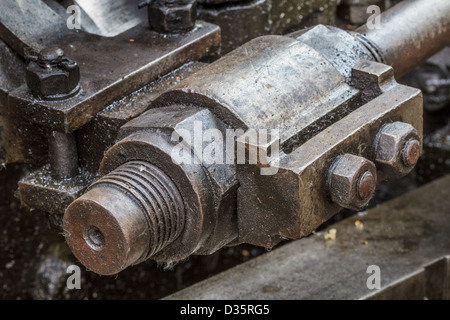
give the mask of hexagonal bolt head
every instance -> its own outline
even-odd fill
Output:
[[[64,98],[76,89],[80,80],[80,73],[78,65],[74,61],[64,57],[63,50],[56,48],[46,49],[41,51],[36,59],[29,62],[26,68],[26,82],[31,93],[36,96],[44,98],[61,95],[61,98]]]
[[[421,154],[422,148],[421,141],[417,131],[412,125],[401,122],[395,122],[383,126],[377,135],[375,143],[375,157],[376,161],[384,172],[388,175],[395,178],[399,178],[404,176],[411,172],[415,165],[416,165]]]
[[[328,186],[332,201],[337,204],[345,208],[356,210],[360,210],[367,206],[374,194],[376,188],[377,180],[376,168],[374,163],[364,158],[349,154],[345,154],[336,159],[331,168]]]
[[[163,4],[156,2],[148,6],[148,18],[150,27],[154,30],[161,33],[182,33],[190,31],[194,28],[197,16],[197,3],[195,0],[191,0],[184,3],[167,3]]]

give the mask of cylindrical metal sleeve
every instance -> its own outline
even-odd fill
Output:
[[[367,40],[378,48],[386,63],[394,67],[396,78],[399,78],[411,70],[448,45],[450,45],[450,1],[446,0],[405,0],[392,8],[381,15],[380,23],[378,28],[369,29],[368,23],[355,31],[364,35]]]

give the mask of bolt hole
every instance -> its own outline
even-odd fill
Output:
[[[100,230],[100,229],[94,226],[90,226],[85,229],[84,234],[84,238],[87,244],[94,250],[99,251],[103,249],[105,245],[105,239],[103,234]]]

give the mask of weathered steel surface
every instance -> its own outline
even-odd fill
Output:
[[[385,59],[364,36],[350,35],[334,28],[318,26],[296,37],[266,36],[252,41],[203,69],[156,99],[147,112],[123,126],[118,138],[119,142],[106,153],[101,165],[100,174],[105,175],[130,161],[141,160],[162,169],[179,188],[186,208],[193,204],[194,208],[188,216],[186,226],[198,225],[182,234],[181,241],[189,245],[181,252],[168,250],[154,256],[157,261],[169,263],[189,254],[210,253],[224,245],[248,243],[271,248],[284,238],[297,239],[307,236],[343,208],[363,209],[374,195],[376,182],[408,174],[417,162],[422,150],[422,96],[420,90],[400,85],[394,80],[394,68],[370,60]],[[206,165],[186,166],[171,162],[170,155],[176,143],[167,143],[169,135],[182,129],[193,132],[195,122],[201,122],[202,129],[241,129],[278,129],[282,133],[268,142],[247,142],[244,133],[236,139],[238,149],[267,151],[280,141],[281,152],[273,156],[267,164],[259,155],[257,163],[237,163],[223,167]],[[224,202],[238,207],[234,217],[231,209],[225,216],[232,219],[219,220]],[[197,149],[184,140],[179,140],[188,147],[190,159],[202,159]],[[237,229],[239,238],[233,239],[234,233],[225,232],[229,237],[221,237],[218,231]],[[227,178],[237,176],[236,185],[219,176],[225,173]],[[260,174],[263,169],[275,169],[271,175]],[[85,214],[82,206],[76,206],[76,214]],[[401,14],[394,10],[393,19],[401,19]],[[208,246],[204,239],[214,239]],[[348,160],[341,164],[342,156]]]
[[[291,38],[279,36],[264,36],[249,42],[181,83],[173,89],[163,94],[151,105],[155,108],[177,103],[187,105],[192,104],[208,108],[226,123],[236,128],[247,129],[280,129],[282,148],[292,149],[293,146],[303,142],[329,124],[356,108],[355,99],[359,93],[346,84],[343,76],[320,52],[301,42]]]
[[[366,70],[366,87],[369,92],[384,91],[385,92],[328,127],[288,154],[283,154],[271,161],[271,165],[276,165],[280,168],[276,174],[264,176],[259,174],[260,168],[249,165],[237,166],[238,179],[240,183],[238,194],[239,240],[243,242],[270,247],[277,243],[283,238],[300,238],[308,235],[342,209],[330,200],[328,189],[329,170],[337,157],[346,153],[353,154],[375,162],[374,149],[375,137],[383,124],[393,121],[399,121],[411,124],[422,136],[422,97],[419,90],[399,85],[394,81],[392,68],[373,62],[364,62],[354,68],[358,70]],[[390,177],[388,172],[377,167],[378,182]],[[367,81],[373,77],[379,80],[373,82]]]
[[[71,33],[66,24],[66,20],[59,16],[48,6],[43,1],[23,0],[19,1],[13,0],[5,0],[1,2],[0,19],[0,38],[4,41],[17,52],[24,57],[29,48],[39,51],[61,41],[63,37]]]
[[[18,182],[18,189],[22,206],[33,208],[55,215],[57,217],[62,215],[69,204],[82,195],[89,184],[96,178],[88,173],[84,172],[70,179],[66,179],[54,178],[54,172],[48,165],[28,174]],[[61,224],[60,219],[56,218],[56,224]]]

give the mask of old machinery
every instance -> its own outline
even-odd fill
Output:
[[[67,242],[78,259],[91,270],[101,274],[113,274],[149,258],[168,264],[184,259],[192,254],[209,254],[224,246],[242,243],[271,247],[284,238],[297,239],[308,235],[344,207],[359,210],[366,206],[374,194],[377,182],[406,175],[413,169],[421,153],[422,145],[422,96],[419,90],[398,84],[395,80],[450,43],[450,4],[440,1],[407,1],[396,6],[381,16],[386,27],[372,30],[365,25],[352,34],[336,28],[319,25],[305,32],[288,36],[265,36],[253,40],[202,69],[163,94],[150,104],[150,109],[120,128],[117,141],[104,155],[99,171],[102,177],[89,187],[86,193],[71,204],[65,212],[63,226]],[[212,138],[195,141],[196,130],[207,131],[213,129],[226,137],[229,130],[236,132],[236,142],[231,151],[235,161],[230,163],[218,157],[211,164],[204,161],[205,149],[214,154],[230,155],[225,143],[211,146]],[[188,151],[183,163],[176,163],[172,151],[182,144]],[[261,139],[261,132],[272,131],[265,139]],[[244,162],[239,159],[239,150],[244,150]],[[392,32],[394,25],[401,26],[399,32]],[[252,139],[253,132],[257,132],[258,139]]]
[[[79,264],[87,291],[95,286],[109,288],[109,293],[94,290],[95,296],[121,295],[120,286],[139,297],[160,298],[208,276],[290,240],[303,239],[272,256],[279,257],[306,244],[302,263],[285,263],[289,270],[311,265],[315,252],[325,255],[329,244],[320,231],[350,214],[356,216],[338,225],[350,231],[337,236],[345,248],[333,252],[380,253],[385,247],[370,247],[371,241],[360,232],[353,236],[354,219],[375,230],[373,241],[385,241],[384,234],[402,244],[402,237],[420,237],[407,243],[418,244],[422,236],[428,239],[425,257],[442,258],[445,215],[436,213],[447,203],[433,201],[447,191],[447,178],[426,189],[431,199],[414,199],[436,211],[427,221],[441,221],[440,225],[422,223],[422,219],[401,223],[403,209],[396,204],[384,206],[383,216],[373,220],[366,210],[385,201],[384,196],[401,184],[403,193],[449,172],[450,30],[450,1],[444,0],[104,0],[2,0],[0,7],[0,177],[1,245],[5,249],[0,258],[0,297],[57,297],[69,265]],[[281,297],[289,292],[276,293],[274,282],[298,278],[294,272],[292,278],[273,276],[270,289],[256,280],[258,291],[247,296],[261,297],[270,292]],[[384,228],[390,209],[394,207],[397,238]],[[409,204],[407,217],[423,216],[428,209],[422,206],[419,213],[409,212],[415,204]],[[388,263],[393,252],[400,262],[399,251],[388,251],[382,263]],[[180,296],[196,295],[205,288],[201,285]],[[363,260],[357,258],[349,270],[359,270]],[[361,296],[361,291],[343,292],[344,297]],[[61,296],[75,298],[83,294],[65,291]],[[352,239],[369,242],[352,249]],[[238,293],[224,291],[225,296],[243,297]],[[233,288],[232,282],[220,282],[224,288]],[[233,256],[235,261],[220,258],[226,255]],[[140,288],[143,281],[152,291]],[[222,290],[212,288],[206,296]],[[54,229],[44,231],[46,222]],[[407,268],[409,274],[421,267]]]

